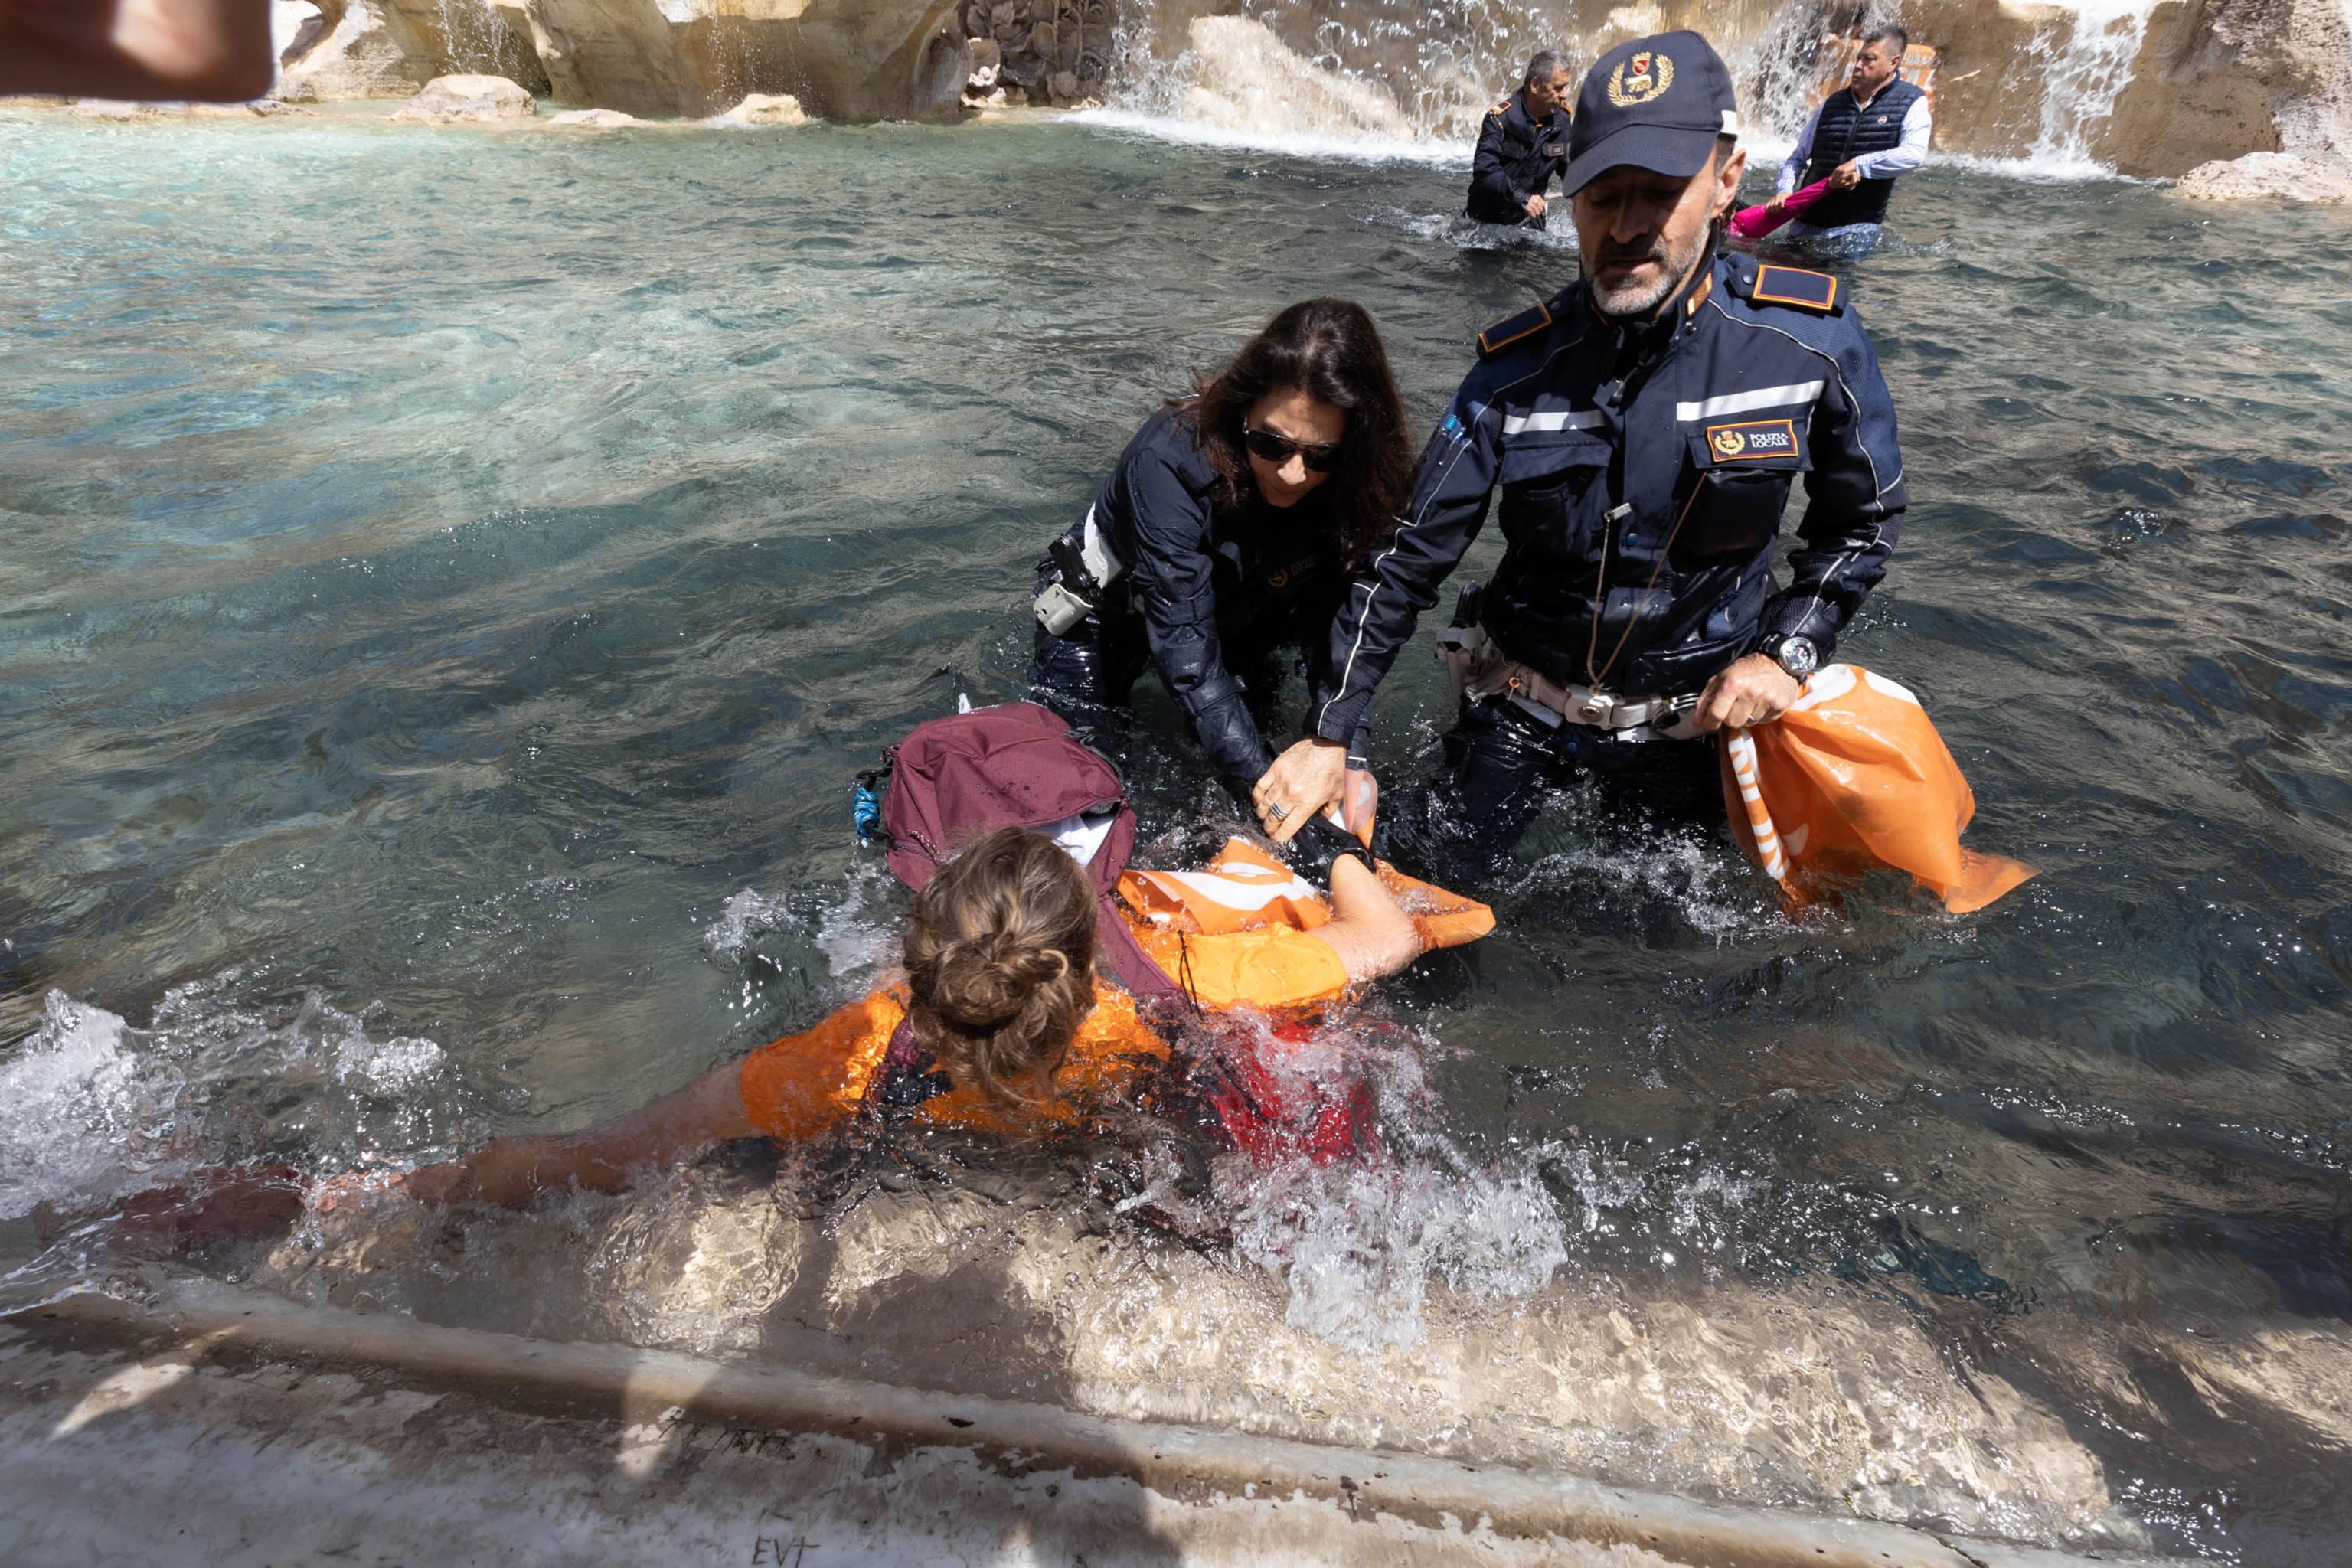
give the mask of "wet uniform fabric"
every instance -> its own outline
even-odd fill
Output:
[[[1565,169],[1571,115],[1560,107],[1540,123],[1527,110],[1524,88],[1496,104],[1484,119],[1475,150],[1465,212],[1473,219],[1481,223],[1509,224],[1539,230],[1547,227],[1545,217],[1530,217],[1524,209],[1528,196],[1543,192]]]
[[[1590,309],[1581,283],[1481,334],[1481,354],[1425,452],[1404,521],[1332,626],[1331,684],[1314,689],[1307,731],[1329,739],[1352,734],[1373,691],[1483,525],[1496,489],[1506,551],[1477,612],[1504,655],[1562,684],[1591,684],[1632,699],[1692,693],[1772,632],[1809,637],[1828,661],[1842,630],[1884,573],[1906,501],[1894,413],[1867,335],[1828,275],[1717,258],[1657,321],[1622,328]],[[1581,774],[1623,775],[1648,805],[1713,813],[1712,749],[1706,742],[1628,743],[1596,729],[1547,722],[1500,695],[1467,709],[1447,742],[1456,802],[1486,859],[1506,851],[1527,824],[1539,783]],[[1801,479],[1807,496],[1785,586],[1772,572],[1783,507]]]
[[[1285,510],[1255,501],[1225,510],[1213,505],[1214,471],[1185,420],[1163,406],[1138,431],[1092,506],[1096,522],[1126,568],[1091,614],[1064,638],[1037,628],[1029,679],[1051,706],[1081,732],[1101,730],[1147,665],[1155,669],[1187,716],[1212,765],[1236,798],[1244,802],[1274,755],[1260,729],[1260,716],[1280,684],[1285,649],[1305,653],[1311,685],[1329,652],[1328,626],[1350,588],[1322,490]],[[1359,757],[1371,721],[1368,703],[1347,738]],[[1051,558],[1040,563],[1039,590],[1060,579]]]

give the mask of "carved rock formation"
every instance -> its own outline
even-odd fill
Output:
[[[2308,158],[2284,153],[2256,152],[2233,160],[2210,162],[2189,173],[2174,188],[2173,194],[2186,198],[2215,200],[2282,199],[2329,204],[2352,202],[2352,161]]]
[[[796,99],[789,95],[751,94],[718,118],[726,122],[746,125],[798,125],[806,123],[808,119]]]
[[[2163,0],[2153,10],[2131,79],[2118,98],[2108,140],[2116,166],[2127,174],[2168,174],[2252,152],[2280,152],[2312,158],[2352,156],[2352,16],[2338,0]]]
[[[452,75],[436,78],[404,104],[393,119],[436,123],[492,121],[530,118],[536,114],[535,100],[525,89],[507,78],[488,75]]]
[[[493,72],[561,102],[651,116],[709,117],[754,94],[792,94],[809,113],[833,119],[919,118],[971,108],[1087,101],[1101,95],[1121,47],[1165,79],[1156,108],[1244,129],[1297,130],[1283,117],[1306,114],[1339,135],[1461,134],[1501,89],[1522,39],[1495,40],[1475,58],[1413,27],[1374,26],[1370,0],[1288,0],[1234,16],[1234,0],[277,0],[285,47],[279,97],[409,97],[437,75]],[[2342,0],[2157,0],[2146,14],[2096,15],[2034,0],[1904,0],[1901,14],[1914,38],[1942,49],[1937,146],[1950,153],[2086,157],[2134,174],[2171,174],[2253,151],[2321,157],[2352,154],[2352,32]],[[1812,39],[1886,13],[1885,0],[1777,0],[1769,8],[1724,8],[1704,0],[1560,0],[1564,12],[1528,21],[1583,58],[1635,27],[1703,26],[1727,48],[1751,93],[1763,77],[1804,75]],[[2084,91],[2084,71],[2106,72],[2104,88]],[[1120,6],[1134,37],[1114,43]]]
[[[295,27],[281,63],[279,96],[290,99],[410,96],[436,75],[493,72],[561,102],[656,116],[709,117],[754,94],[791,94],[811,113],[849,119],[918,117],[951,110],[970,69],[954,0],[317,0],[318,17]]]
[[[650,122],[622,111],[604,109],[567,110],[549,117],[543,122],[551,128],[604,130],[646,125]]]

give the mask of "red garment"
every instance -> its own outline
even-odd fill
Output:
[[[1789,194],[1781,209],[1776,216],[1768,205],[1752,206],[1738,210],[1729,220],[1730,232],[1736,237],[1752,239],[1767,235],[1798,217],[1831,191],[1831,182],[1826,178]]]

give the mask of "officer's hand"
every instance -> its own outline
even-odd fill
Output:
[[[1276,843],[1287,843],[1311,817],[1341,802],[1346,780],[1346,748],[1342,743],[1314,737],[1297,742],[1278,757],[1255,785],[1252,795],[1265,830]]]
[[[1747,728],[1776,720],[1799,698],[1803,688],[1775,661],[1760,653],[1744,657],[1717,674],[1702,691],[1692,721],[1701,731]]]
[[[1773,196],[1766,205],[1766,210],[1771,216],[1778,217],[1784,212],[1787,205],[1787,195],[1783,194]]]
[[[1829,179],[1832,189],[1841,191],[1852,189],[1860,184],[1862,176],[1857,161],[1850,160],[1836,166]]]
[[[1544,196],[1538,193],[1530,195],[1524,205],[1528,216],[1532,218],[1541,218],[1547,211],[1547,204]]]

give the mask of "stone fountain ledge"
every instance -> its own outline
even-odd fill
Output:
[[[1968,1541],[1873,1521],[1688,1501],[1562,1475],[1079,1414],[1052,1405],[935,1392],[614,1345],[541,1342],[327,1309],[211,1284],[179,1283],[149,1309],[95,1294],[71,1295],[0,1321],[0,1539],[20,1568],[128,1558],[164,1564],[321,1558],[575,1563],[667,1559],[792,1564],[997,1561],[1006,1550],[1094,1562],[1552,1563],[1576,1568],[2046,1568],[2149,1562]]]

